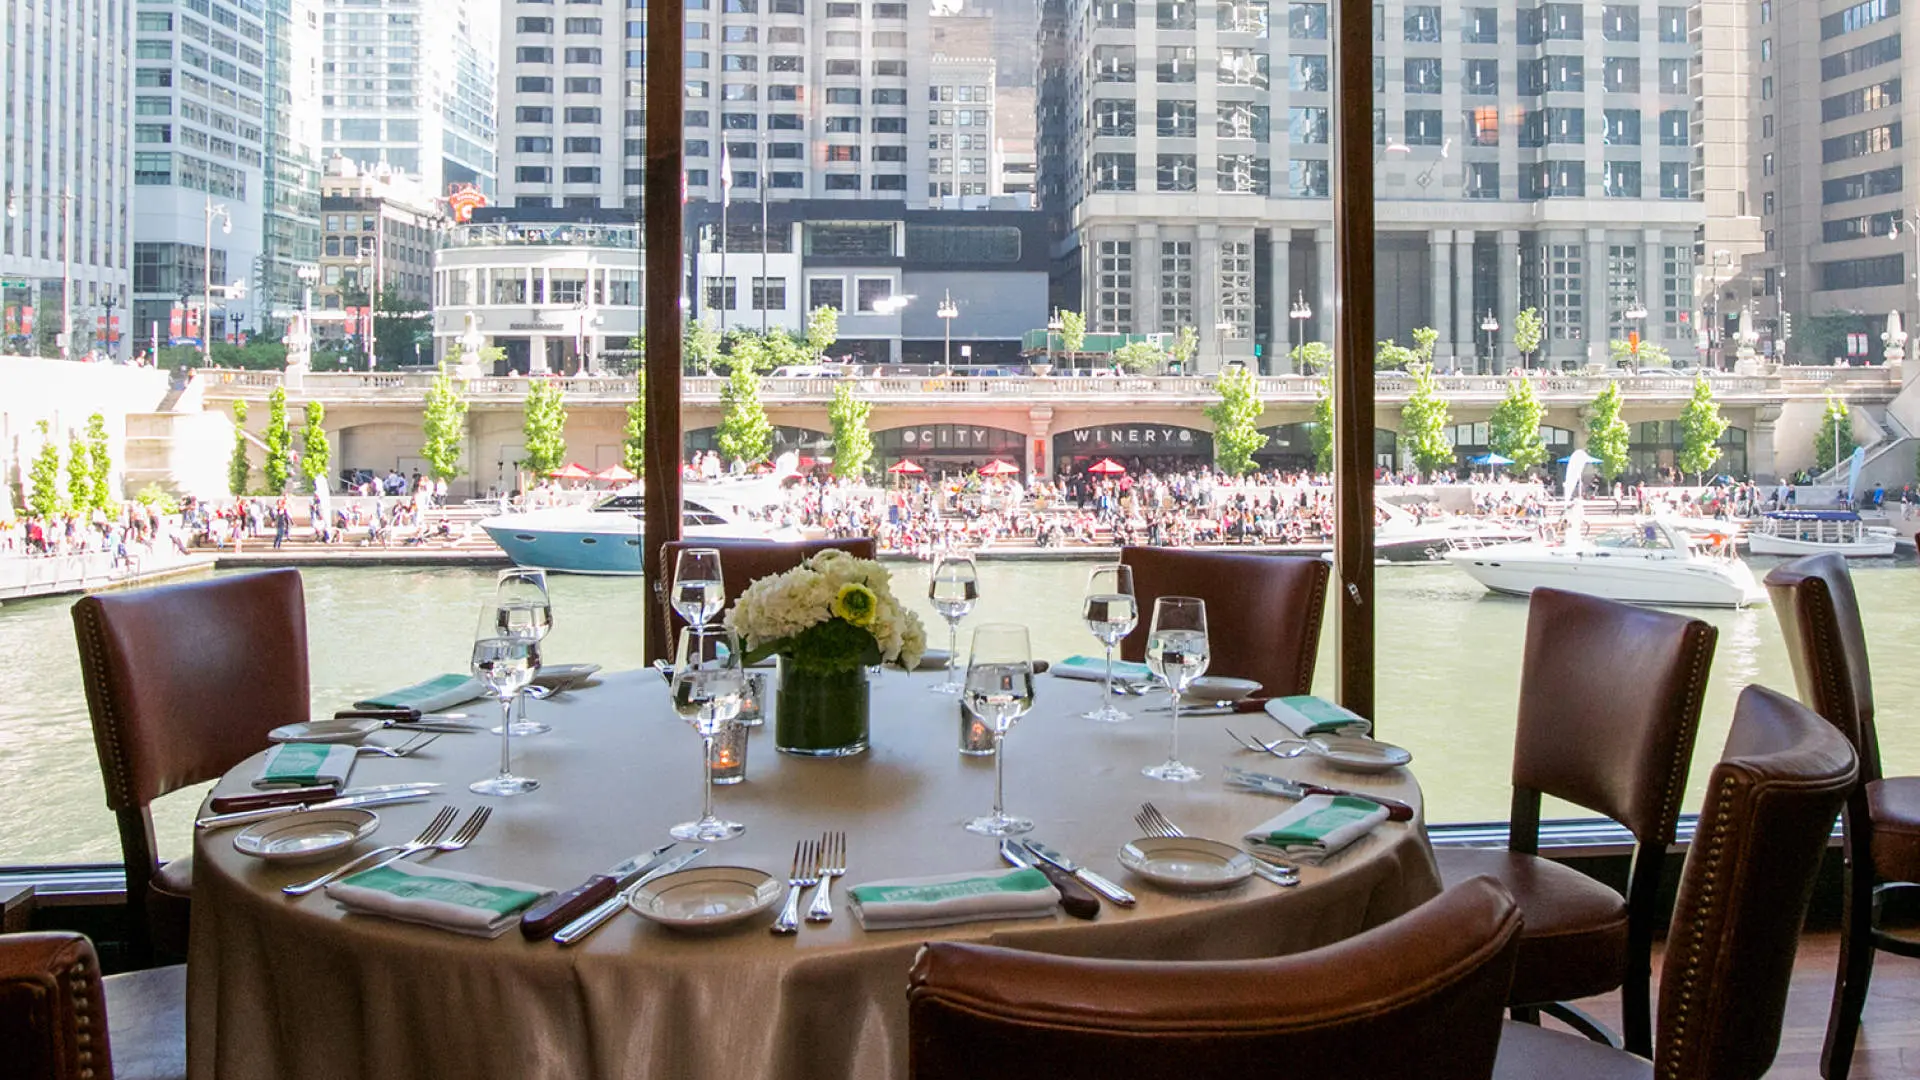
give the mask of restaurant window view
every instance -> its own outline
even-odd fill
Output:
[[[1919,1051],[1896,1007],[1920,977],[1883,931],[1913,914],[1874,886],[1920,878],[1920,864],[1873,830],[1920,831],[1915,542],[1920,525],[1920,201],[1908,191],[1902,0],[1712,0],[1610,3],[1209,0],[0,0],[0,657],[0,986],[78,987],[73,1008],[0,1005],[27,1062],[107,1053],[123,1075],[224,1077],[949,1076],[986,1053],[1014,1076],[1071,1023],[1086,1060],[1161,1075],[1193,1034],[1245,1021],[1248,1053],[1302,1054],[1293,987],[1340,967],[1342,1051],[1311,1045],[1328,1076],[1550,1076],[1630,1051],[1677,1075],[1892,1076]],[[1175,1003],[1165,991],[1196,960],[1246,961],[1247,1005]],[[1700,1061],[1664,1041],[1700,993],[1748,995],[1773,1022],[1706,1020]],[[1380,1009],[1409,984],[1463,1003],[1443,1029]],[[1406,1047],[1456,1040],[1457,1074]],[[1738,929],[1716,948],[1669,945],[1725,922]]]

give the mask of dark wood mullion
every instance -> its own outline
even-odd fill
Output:
[[[683,0],[649,0],[647,9],[645,102],[646,114],[646,148],[642,206],[645,283],[645,394],[643,590],[641,620],[644,654],[649,661],[666,658],[670,647],[657,628],[667,626],[661,544],[681,537],[682,352],[683,144],[685,16]]]
[[[1373,367],[1375,210],[1372,107],[1372,0],[1337,0],[1334,63],[1336,98],[1332,184],[1335,242],[1334,350],[1333,376],[1336,594],[1335,601],[1337,693],[1340,704],[1374,720],[1375,642],[1373,435],[1375,404]]]

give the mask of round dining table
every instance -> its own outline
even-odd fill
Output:
[[[959,755],[960,701],[930,691],[939,674],[887,672],[872,681],[872,749],[844,759],[799,758],[774,752],[772,721],[751,734],[745,782],[716,790],[717,812],[746,824],[744,836],[714,845],[691,866],[749,866],[785,877],[798,841],[845,830],[847,875],[833,887],[836,918],[783,937],[769,933],[774,911],[716,934],[676,932],[626,911],[575,947],[509,933],[491,940],[346,911],[323,892],[292,899],[280,889],[340,863],[269,864],[235,851],[232,829],[197,834],[189,979],[189,1075],[197,1080],[319,1080],[455,1078],[693,1080],[904,1078],[907,1068],[907,972],[922,941],[963,939],[1060,954],[1177,961],[1269,957],[1329,944],[1399,916],[1440,891],[1415,779],[1404,767],[1379,776],[1340,772],[1309,756],[1283,760],[1239,750],[1222,729],[1282,735],[1264,716],[1186,715],[1180,756],[1206,773],[1198,783],[1158,783],[1140,770],[1166,757],[1169,723],[1164,694],[1126,700],[1132,721],[1105,725],[1078,716],[1100,702],[1099,684],[1041,675],[1034,707],[1006,739],[1006,808],[1036,822],[1032,835],[1136,894],[1133,908],[1107,905],[1093,921],[1054,915],[922,929],[863,930],[848,910],[846,888],[864,882],[1002,868],[996,842],[960,826],[992,806],[993,759]],[[466,785],[497,768],[498,736],[452,733],[407,759],[360,756],[350,786],[439,780],[436,798],[378,807],[379,830],[360,847],[409,840],[440,807],[492,805],[492,818],[470,846],[423,860],[440,867],[565,890],[626,857],[667,843],[669,826],[699,816],[700,737],[675,715],[659,674],[634,670],[530,706],[551,732],[513,741],[514,769],[541,781],[537,792],[501,800],[469,794]],[[1120,868],[1117,850],[1140,834],[1133,815],[1150,800],[1187,834],[1233,840],[1294,803],[1225,786],[1226,764],[1398,798],[1416,807],[1411,823],[1385,823],[1284,888],[1257,876],[1220,892],[1168,893]],[[263,765],[258,756],[235,767],[211,794],[246,793]],[[466,708],[492,721],[495,708],[483,700]]]

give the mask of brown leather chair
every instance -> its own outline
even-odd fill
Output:
[[[85,688],[109,807],[116,813],[126,869],[129,934],[136,966],[143,966],[155,956],[185,957],[191,890],[191,857],[159,865],[149,804],[158,796],[219,777],[247,757],[266,748],[271,728],[310,718],[307,633],[302,583],[297,570],[276,570],[82,598],[72,609]]]
[[[1636,1053],[1651,1053],[1650,961],[1663,859],[1674,836],[1717,633],[1701,620],[1552,589],[1532,592],[1519,702],[1508,849],[1442,848],[1436,853],[1444,882],[1489,873],[1511,890],[1527,915],[1510,1002],[1528,1016],[1538,1006],[1594,1038],[1610,1040],[1604,1029],[1564,1002],[1621,988],[1625,1045]],[[1634,835],[1635,845],[1626,897],[1594,879],[1537,855],[1542,795],[1564,799],[1620,823]]]
[[[1767,1072],[1777,1052],[1798,939],[1833,822],[1856,782],[1856,756],[1844,738],[1821,718],[1784,695],[1753,685],[1742,692],[1722,759],[1710,775],[1695,837],[1687,856],[1664,952],[1657,1045],[1650,1061],[1564,1033],[1516,1022],[1506,1025],[1496,1077],[1584,1080],[1664,1077],[1682,1080],[1756,1080]]]
[[[179,965],[102,978],[94,948],[84,936],[66,931],[0,935],[0,1061],[14,1080],[180,1080],[185,1077],[185,966]]]
[[[1880,930],[1875,924],[1881,897],[1886,891],[1920,884],[1920,777],[1885,777],[1882,772],[1868,653],[1854,587],[1843,556],[1829,553],[1806,557],[1773,569],[1765,579],[1787,645],[1801,700],[1835,726],[1852,743],[1860,763],[1858,789],[1850,795],[1843,815],[1846,865],[1839,965],[1822,1058],[1822,1076],[1843,1080],[1849,1072],[1876,949],[1920,958],[1920,944]]]
[[[1120,563],[1132,567],[1140,614],[1137,627],[1120,643],[1120,656],[1128,661],[1143,661],[1156,599],[1163,596],[1193,596],[1206,602],[1211,653],[1210,674],[1259,680],[1265,694],[1279,696],[1311,693],[1331,566],[1325,559],[1130,546],[1122,549]]]
[[[686,623],[671,608],[667,599],[679,552],[691,548],[713,548],[720,551],[727,606],[731,606],[753,581],[792,569],[808,558],[822,551],[836,549],[860,558],[875,559],[876,545],[872,537],[787,542],[725,539],[690,539],[663,542],[661,556],[662,579],[655,584],[662,634],[657,657],[649,650],[651,658],[665,658],[672,654],[679,631]]]
[[[966,1080],[988,1076],[1004,1080],[1237,1080],[1265,1076],[1466,1080],[1490,1075],[1521,917],[1506,890],[1488,878],[1465,883],[1394,921],[1328,947],[1282,958],[1225,962],[1154,962],[1060,957],[975,944],[935,943],[923,947],[910,974],[909,1077],[913,1080]]]

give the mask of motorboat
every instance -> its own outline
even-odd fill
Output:
[[[1532,540],[1535,533],[1516,524],[1495,519],[1447,515],[1422,519],[1384,501],[1378,504],[1386,519],[1375,529],[1375,557],[1377,561],[1396,563],[1440,562],[1448,552],[1463,549],[1477,549]]]
[[[1851,558],[1893,556],[1899,534],[1892,527],[1867,525],[1856,512],[1844,510],[1780,510],[1770,512],[1747,533],[1749,551],[1756,555],[1796,556],[1824,552],[1835,552]]]
[[[1578,515],[1569,515],[1566,542],[1534,542],[1448,553],[1446,560],[1495,593],[1524,596],[1539,587],[1552,587],[1635,604],[1740,608],[1766,602],[1767,597],[1748,566],[1732,554],[1731,544],[1697,545],[1687,532],[1665,518],[1650,518],[1589,537],[1583,536]]]

